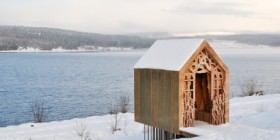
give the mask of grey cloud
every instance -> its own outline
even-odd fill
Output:
[[[244,17],[248,17],[254,14],[248,11],[237,10],[228,8],[214,7],[201,8],[189,7],[178,7],[178,12],[187,12],[199,14],[203,14],[220,15],[232,15]]]
[[[184,13],[202,14],[211,15],[227,15],[243,17],[250,17],[254,16],[255,13],[249,11],[241,10],[237,9],[238,6],[239,8],[239,4],[237,3],[211,3],[206,6],[202,7],[190,6],[179,6],[174,9],[170,10],[169,11],[169,12]]]

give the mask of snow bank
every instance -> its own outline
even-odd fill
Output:
[[[200,137],[196,137],[191,139],[192,140],[239,140],[278,140],[280,136],[280,132],[278,131],[269,130],[251,127],[244,125],[232,125],[226,124],[218,126],[209,125],[206,123],[200,121],[196,121],[198,122],[195,122],[196,127],[190,128],[184,128],[180,130],[186,131],[200,135]],[[190,139],[185,139],[188,140]]]
[[[109,115],[101,116],[95,116],[82,119],[76,119],[68,120],[57,122],[56,121],[47,123],[30,123],[24,124],[17,126],[9,126],[4,128],[0,128],[0,139],[3,140],[71,140],[77,140],[81,138],[76,134],[79,132],[84,128],[85,128],[84,134],[89,133],[90,138],[93,140],[100,140],[107,139],[105,140],[118,139],[137,139],[135,138],[143,139],[143,125],[138,123],[134,122],[134,114],[130,113],[122,114],[121,113],[117,116],[122,119],[118,125],[121,131],[116,131],[113,135],[111,129],[113,117]]]
[[[185,128],[181,128],[182,131],[186,131],[200,135],[199,137],[191,138],[195,140],[237,140],[246,140],[250,139],[259,140],[267,139],[272,140],[278,140],[280,137],[280,95],[275,94],[272,95],[245,97],[234,98],[230,100],[230,122],[231,123],[217,126],[210,125],[206,123],[198,121],[195,122],[195,127]],[[85,133],[89,132],[91,140],[137,140],[143,139],[143,124],[134,122],[134,113],[128,113],[126,114],[119,114],[120,121],[119,126],[121,130],[111,134],[111,128],[112,116],[108,115],[102,116],[95,116],[82,119],[75,119],[56,122],[51,122],[38,124],[30,123],[17,126],[12,126],[0,128],[0,140],[70,140],[77,140],[81,138],[77,134],[77,130],[81,130],[81,123],[85,126]]]
[[[237,140],[235,139],[242,140],[249,140],[247,139],[262,140],[266,139],[273,140],[278,140],[280,136],[280,94],[276,95],[254,96],[248,97],[244,97],[234,98],[230,100],[230,122],[231,123],[217,126],[210,125],[206,123],[199,121],[195,121],[195,127],[185,128],[181,128],[181,130],[196,134],[201,136],[191,139],[198,140],[206,139],[213,140]]]

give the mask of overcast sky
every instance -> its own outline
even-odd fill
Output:
[[[280,0],[0,0],[0,25],[7,25],[28,26],[45,27],[51,27],[91,32],[111,34],[143,32],[165,32],[178,33],[201,32],[280,32]]]

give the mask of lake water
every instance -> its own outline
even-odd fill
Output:
[[[0,53],[0,126],[4,126],[14,124],[32,121],[31,105],[36,100],[44,100],[50,108],[49,120],[61,120],[79,117],[84,117],[94,115],[100,115],[108,113],[111,102],[121,95],[130,95],[131,102],[133,98],[133,66],[143,53],[136,53],[130,52],[132,53]]]
[[[129,95],[130,99],[130,104],[129,111],[133,112],[133,66],[145,52],[111,52],[89,53],[0,53],[0,126],[13,125],[32,121],[31,104],[36,100],[44,100],[50,108],[48,121],[69,119],[78,117],[80,118],[95,115],[100,115],[107,114],[111,104],[121,95]],[[240,94],[240,81],[247,77],[256,77],[262,82],[263,88],[267,94],[276,93],[280,93],[279,87],[280,87],[280,52],[278,48],[277,52],[273,51],[264,53],[261,51],[254,52],[240,49],[227,50],[219,49],[218,51],[225,62],[229,67],[231,71],[231,91],[232,95],[236,95]]]

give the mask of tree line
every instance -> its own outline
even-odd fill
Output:
[[[32,27],[10,26],[0,26],[0,50],[17,50],[19,47],[24,48],[30,47],[37,48],[43,50],[51,50],[54,48],[62,47],[64,49],[78,49],[78,47],[86,46],[107,47],[130,47],[135,49],[144,48],[148,48],[154,43],[155,39],[124,35],[107,35],[92,33],[88,33],[65,30],[52,28]]]

